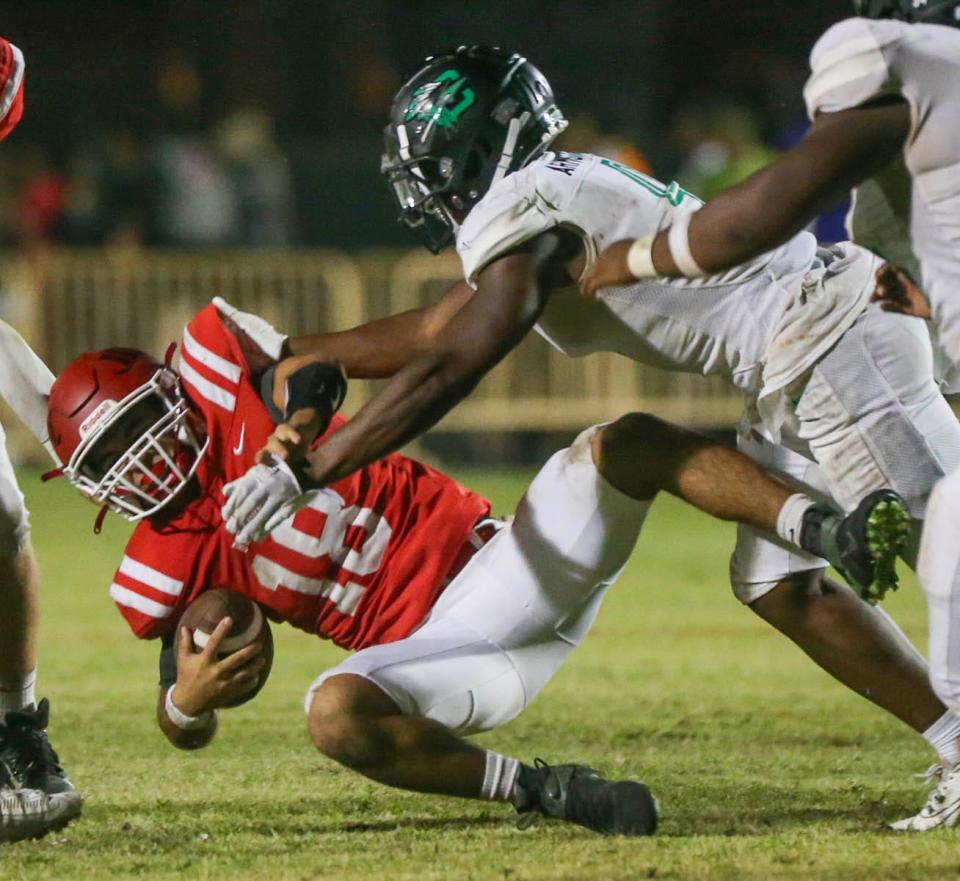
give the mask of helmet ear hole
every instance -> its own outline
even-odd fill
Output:
[[[484,166],[484,158],[478,150],[472,150],[467,156],[464,165],[462,179],[465,181],[470,181],[476,178],[481,172]]]
[[[476,140],[471,150],[465,159],[463,173],[461,179],[465,182],[473,181],[482,174],[494,150],[488,138],[480,135]]]

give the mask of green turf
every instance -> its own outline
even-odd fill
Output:
[[[136,642],[106,596],[127,529],[113,517],[99,538],[91,533],[95,509],[61,485],[39,486],[35,474],[26,475],[36,544],[45,575],[40,675],[41,692],[53,698],[53,740],[88,802],[81,822],[45,839],[0,848],[0,878],[13,879],[380,879],[759,879],[923,879],[960,874],[960,854],[954,832],[907,837],[885,831],[882,823],[916,810],[925,791],[910,777],[931,761],[924,744],[901,725],[830,681],[798,652],[732,599],[725,575],[733,531],[666,499],[656,504],[630,566],[611,594],[592,635],[529,710],[515,722],[480,742],[517,757],[588,761],[607,773],[646,779],[662,801],[662,828],[654,840],[608,840],[563,824],[543,824],[521,833],[505,806],[415,795],[381,788],[320,758],[307,743],[301,696],[315,674],[341,657],[339,650],[286,628],[276,628],[277,654],[271,681],[255,702],[224,714],[216,743],[202,753],[182,754],[167,746],[154,724],[156,646]],[[530,474],[466,476],[504,511],[514,504]],[[886,605],[918,641],[924,632],[924,604],[912,581]]]

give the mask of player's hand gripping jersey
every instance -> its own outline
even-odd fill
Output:
[[[855,188],[847,225],[852,240],[907,268],[930,297],[941,363],[940,373],[947,373],[947,364],[960,365],[960,136],[960,31],[951,27],[855,17],[836,24],[821,37],[811,53],[811,75],[804,92],[810,118],[822,112],[838,112],[894,96],[902,97],[910,105],[912,126],[901,157],[882,172]],[[956,391],[960,373],[947,378]]]
[[[185,394],[203,417],[210,444],[196,474],[196,497],[165,522],[141,521],[132,536],[109,593],[138,637],[153,637],[171,632],[185,607],[203,590],[226,587],[252,597],[277,618],[352,650],[404,638],[423,621],[468,544],[475,522],[489,512],[489,503],[437,471],[400,455],[391,455],[313,495],[312,502],[275,530],[270,537],[242,551],[235,549],[220,517],[223,485],[245,474],[275,427],[257,391],[243,347],[213,304],[191,319],[184,333],[180,373]],[[345,422],[338,417],[329,431],[334,431]]]

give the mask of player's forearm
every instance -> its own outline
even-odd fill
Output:
[[[308,454],[305,475],[312,485],[327,485],[394,451],[434,425],[459,402],[469,394],[486,371],[486,365],[469,367],[442,354],[431,353],[416,360],[397,374],[386,388],[362,408],[350,422]]]
[[[423,352],[426,344],[425,327],[428,309],[418,309],[381,319],[346,331],[293,337],[288,342],[291,352],[295,355],[322,353],[337,359],[342,364],[349,378],[381,378],[391,376]]]
[[[184,750],[197,750],[209,744],[215,736],[218,726],[218,717],[216,711],[212,712],[208,723],[202,727],[189,729],[185,729],[176,725],[167,713],[166,706],[166,688],[161,687],[158,699],[156,713],[158,725],[167,739],[174,747]]]
[[[378,395],[368,402],[348,424],[309,453],[306,478],[322,487],[391,452],[429,428],[472,391],[481,378],[513,348],[533,326],[545,305],[545,295],[538,280],[546,261],[557,252],[559,237],[550,234],[492,262],[479,276],[476,296],[464,285],[453,288],[441,303],[450,310],[435,333],[430,333],[431,348],[404,367]]]
[[[336,333],[321,333],[291,338],[288,342],[291,352],[295,355],[319,353],[333,357],[343,365],[348,377],[355,379],[379,379],[391,376],[434,349],[436,342],[449,322],[473,296],[473,289],[465,282],[460,282],[449,289],[436,304],[418,309],[412,309]]]
[[[821,209],[842,198],[845,192],[843,185],[832,187],[826,192],[812,192],[794,184],[795,179],[788,161],[779,166],[768,166],[738,185],[718,195],[692,216],[688,236],[691,254],[698,265],[709,274],[720,272],[750,260],[782,244],[805,227]],[[682,275],[671,254],[667,241],[668,231],[664,230],[654,239],[652,255],[655,268],[660,275],[673,276]]]
[[[288,344],[293,355],[323,353],[337,359],[343,365],[349,378],[384,378],[392,376],[412,362],[432,350],[436,340],[450,320],[472,296],[473,290],[463,282],[450,288],[437,304],[396,314],[341,332],[303,336],[289,339]]]
[[[785,242],[822,213],[845,198],[851,188],[879,172],[899,157],[911,126],[911,113],[907,103],[895,95],[871,105],[818,116],[803,141],[736,186],[715,197],[693,216],[688,229],[689,252],[699,267],[708,273],[723,271],[755,257]],[[666,276],[681,274],[669,249],[666,231],[659,234],[653,244],[652,257],[655,271]]]

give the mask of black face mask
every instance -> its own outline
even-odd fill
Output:
[[[394,163],[385,155],[381,167],[381,171],[391,186],[400,208],[399,222],[416,232],[435,255],[454,242],[456,225],[441,200],[449,182],[434,188],[419,172],[418,166],[432,161]]]

